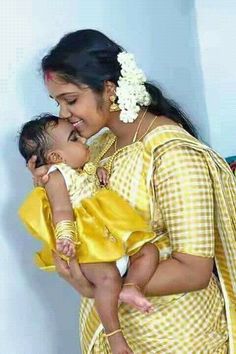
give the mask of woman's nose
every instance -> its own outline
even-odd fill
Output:
[[[59,113],[59,117],[63,119],[67,119],[69,120],[71,118],[72,114],[64,107],[60,106]]]

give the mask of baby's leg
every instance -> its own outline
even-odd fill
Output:
[[[95,305],[100,318],[103,325],[106,333],[108,334],[113,332],[120,328],[120,324],[118,316],[118,304],[120,289],[121,291],[122,282],[121,278],[117,269],[115,263],[100,263],[94,264],[80,264],[82,271],[88,280],[93,283],[94,289]],[[113,335],[108,337],[109,342],[111,346],[112,352],[113,354],[124,353],[131,354],[133,353],[130,349],[121,331],[117,333]]]
[[[154,309],[152,305],[143,295],[142,290],[151,278],[155,271],[158,265],[159,258],[159,254],[157,248],[152,243],[147,243],[134,255],[130,259],[131,264],[130,265],[127,276],[126,276],[122,290],[120,294],[120,301],[127,303],[141,311],[149,313],[153,311]]]

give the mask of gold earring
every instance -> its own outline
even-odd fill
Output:
[[[120,108],[118,104],[116,103],[115,102],[117,97],[115,95],[111,95],[113,96],[109,96],[111,97],[109,98],[111,102],[110,108],[110,112],[115,112],[120,110]]]

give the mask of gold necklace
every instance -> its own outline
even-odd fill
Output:
[[[158,117],[159,116],[155,116],[154,118],[149,125],[146,130],[144,134],[137,140],[135,141],[140,141],[141,140],[147,135],[154,123]]]
[[[134,135],[132,141],[132,143],[136,141],[139,130],[142,122],[147,112],[147,109],[146,109],[143,114],[140,120]]]
[[[106,153],[114,143],[116,139],[116,136],[112,136],[109,140],[108,138],[107,144],[106,142],[103,148],[96,158],[94,163],[97,165],[99,164],[99,162]]]
[[[115,158],[118,154],[122,148],[119,149],[116,149],[113,155],[109,157],[109,159],[107,163],[106,162],[106,167],[110,176]],[[156,120],[158,117],[159,116],[155,116],[153,120],[151,122],[147,128],[145,132],[138,140],[133,138],[132,143],[139,141],[145,137],[148,133]],[[135,133],[135,138],[137,138],[137,134],[136,133],[138,129],[139,129],[141,124],[139,124],[139,126]],[[114,146],[116,143],[117,139],[115,136]],[[141,117],[143,118],[145,114]]]
[[[138,132],[139,132],[142,121],[147,111],[146,110],[140,120],[139,124],[135,132],[134,136],[132,140],[132,143],[142,140],[145,136],[150,130],[154,123],[158,117],[159,116],[155,116],[153,120],[151,122],[142,136],[137,139]],[[114,152],[118,151],[120,149],[117,149],[117,137],[114,142]],[[121,146],[120,150],[122,148]]]
[[[133,144],[136,141],[137,137],[139,131],[143,120],[147,112],[147,107],[146,109],[142,115],[139,122],[136,130],[133,137],[132,142]],[[114,143],[114,152],[118,151],[117,150],[117,136]]]

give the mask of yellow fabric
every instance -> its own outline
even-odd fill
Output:
[[[121,305],[119,313],[124,334],[135,354],[159,353],[163,354],[216,353],[236,353],[236,347],[235,278],[236,264],[236,217],[235,213],[236,191],[236,182],[226,163],[213,151],[193,138],[180,127],[164,126],[155,129],[146,136],[143,142],[137,142],[120,150],[114,161],[110,182],[111,188],[127,200],[143,215],[151,220],[156,237],[162,260],[168,259],[173,251],[182,252],[205,257],[215,257],[221,282],[224,298],[213,275],[208,288],[184,294],[149,298],[158,311],[149,316],[144,315],[125,305]],[[80,329],[82,350],[84,354],[110,353],[109,347],[103,333],[102,327],[95,311],[93,301],[89,299],[83,299],[80,314]],[[107,141],[112,138],[112,134],[106,133],[94,143],[94,157]],[[226,322],[225,310],[227,314]]]
[[[114,191],[103,188],[94,192],[93,189],[94,180],[85,180],[92,185],[90,189],[87,184],[87,196],[89,191],[93,192],[93,196],[84,199],[80,198],[83,190],[83,184],[81,187],[81,176],[63,163],[56,167],[61,170],[66,182],[72,202],[76,224],[79,245],[77,252],[77,259],[79,263],[85,263],[108,262],[115,261],[126,255],[131,255],[137,252],[146,242],[150,241],[155,237],[149,225],[131,206]],[[46,193],[43,187],[36,187],[29,195],[19,209],[19,214],[23,222],[31,234],[42,241],[44,246],[40,252],[37,252],[35,260],[37,265],[44,270],[54,270],[53,262],[51,254],[51,250],[55,250],[55,238],[51,212]],[[84,183],[84,173],[82,177]]]
[[[202,291],[172,296],[150,298],[153,304],[156,308],[156,312],[147,316],[138,312],[123,303],[119,308],[119,316],[122,330],[130,346],[135,354],[174,354],[178,353],[185,354],[206,354],[228,353],[227,348],[227,331],[221,293],[213,277],[208,288]],[[80,332],[83,354],[112,354],[101,326],[94,338],[94,334],[97,328],[99,329],[99,320],[95,311],[92,300],[88,299],[83,299],[80,312]]]

